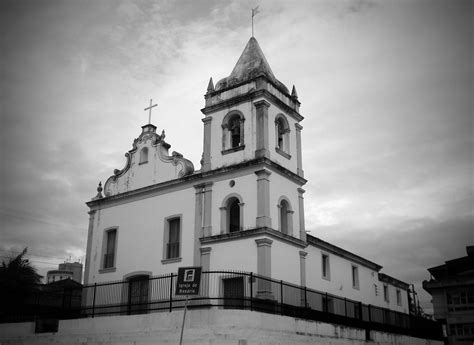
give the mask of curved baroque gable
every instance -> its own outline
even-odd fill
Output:
[[[170,145],[164,141],[165,135],[164,130],[160,135],[156,133],[156,127],[150,124],[142,127],[143,130],[139,137],[134,140],[131,150],[125,153],[126,163],[123,169],[115,169],[113,175],[108,178],[105,184],[104,189],[105,196],[111,196],[148,186],[180,178],[194,172],[194,167],[192,162],[184,158],[182,154],[174,151],[169,156],[169,151]],[[139,153],[144,149],[145,155]]]

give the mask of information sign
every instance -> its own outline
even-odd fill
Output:
[[[178,270],[178,274],[175,295],[198,295],[199,293],[201,277],[201,267],[180,267]]]

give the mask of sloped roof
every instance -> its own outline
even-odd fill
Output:
[[[251,37],[231,73],[228,77],[221,79],[216,85],[215,90],[220,90],[257,77],[263,75],[279,87],[283,89],[284,92],[288,93],[288,89],[284,84],[277,80],[272,71],[257,41],[254,37]]]

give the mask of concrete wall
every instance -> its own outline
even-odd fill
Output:
[[[319,322],[309,321],[276,315],[246,311],[210,309],[211,310],[189,310],[187,316],[183,340],[183,344],[207,345],[278,345],[319,344],[344,345],[360,345],[364,344],[379,345],[395,344],[400,345],[442,345],[441,341],[432,341],[411,337],[371,331],[372,341],[366,342],[364,330]],[[102,317],[92,319],[66,320],[60,321],[58,333],[34,334],[34,323],[0,324],[0,344],[5,345],[60,345],[110,345],[114,344],[129,345],[154,344],[154,345],[179,344],[183,311],[168,313],[157,313],[145,315]]]

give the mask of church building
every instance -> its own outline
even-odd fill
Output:
[[[256,39],[251,37],[230,75],[215,83],[210,79],[205,96],[205,105],[202,110],[204,138],[202,159],[199,170],[183,155],[170,149],[165,132],[150,123],[144,125],[126,155],[126,163],[123,169],[114,171],[92,200],[86,203],[90,210],[84,284],[133,279],[176,273],[179,267],[201,266],[203,271],[242,271],[279,280],[408,314],[408,284],[382,273],[380,265],[308,234],[305,225],[304,197],[306,180],[303,172],[302,147],[303,117],[300,113],[300,102],[294,85],[291,91],[276,78]],[[271,291],[257,291],[261,297],[271,297]],[[184,138],[167,138],[171,142]]]

